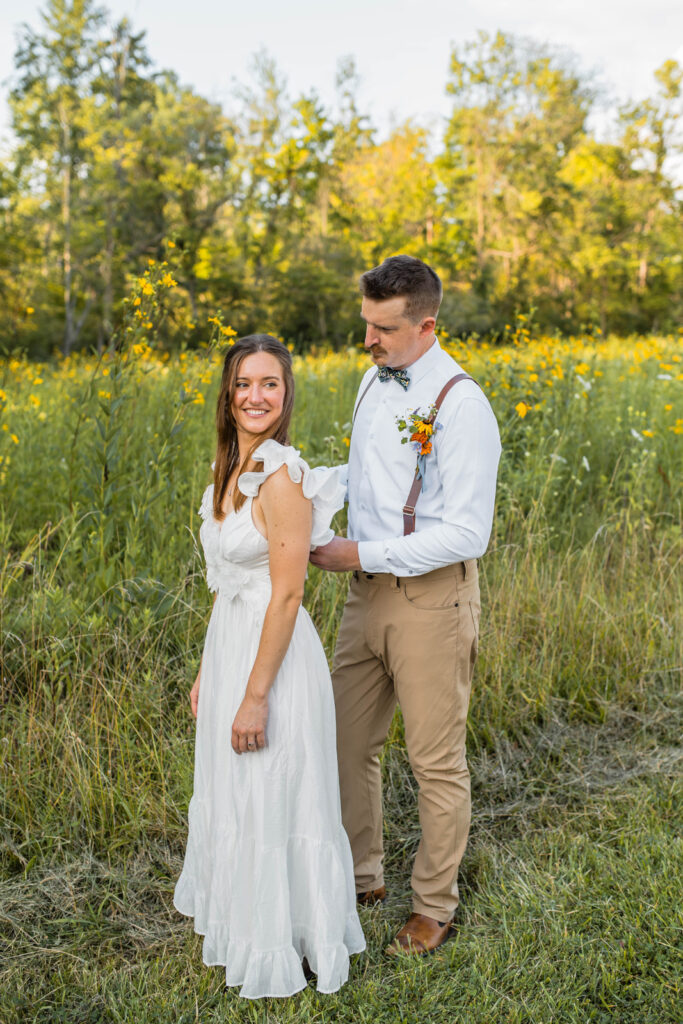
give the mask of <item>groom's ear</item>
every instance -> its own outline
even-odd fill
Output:
[[[430,316],[423,319],[420,324],[420,335],[423,337],[434,333],[436,323],[436,319],[434,316]]]

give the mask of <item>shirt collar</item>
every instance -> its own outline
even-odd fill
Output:
[[[442,350],[436,337],[428,350],[413,363],[405,368],[410,375],[410,384],[409,388],[416,384],[437,367]]]

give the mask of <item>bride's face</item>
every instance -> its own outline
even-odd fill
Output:
[[[257,436],[266,432],[276,424],[281,415],[285,398],[285,385],[281,366],[279,361],[273,354],[261,351],[245,357],[238,368],[234,385],[231,410],[239,434]]]

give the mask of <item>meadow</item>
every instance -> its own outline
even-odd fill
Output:
[[[414,791],[397,714],[384,757],[389,902],[361,913],[369,950],[353,962],[350,983],[334,996],[319,996],[313,985],[293,1000],[248,1003],[224,988],[222,970],[201,966],[201,940],[172,908],[171,895],[182,861],[192,780],[193,726],[188,703],[210,608],[197,541],[199,500],[209,478],[221,348],[233,333],[215,316],[207,349],[169,354],[155,351],[143,278],[129,308],[129,338],[118,352],[37,363],[12,355],[0,362],[0,621],[2,765],[0,769],[0,1021],[83,1024],[248,1021],[459,1021],[476,1024],[610,1021],[661,1024],[681,1020],[681,937],[680,688],[683,653],[681,337],[613,339],[594,334],[562,340],[538,337],[520,316],[500,346],[440,339],[486,389],[499,421],[503,444],[496,518],[489,551],[481,563],[483,615],[468,742],[475,808],[454,938],[427,961],[387,960],[381,951],[410,909],[409,872],[418,837]],[[368,359],[360,349],[295,355],[297,394],[293,441],[313,465],[345,461],[353,397]],[[305,602],[331,655],[348,580],[310,571]]]

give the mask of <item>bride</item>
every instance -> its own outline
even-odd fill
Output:
[[[183,869],[174,891],[175,908],[194,919],[195,932],[204,936],[203,959],[207,965],[225,965],[227,986],[239,985],[244,997],[289,996],[306,987],[306,970],[316,974],[318,991],[335,992],[348,978],[349,956],[366,948],[357,914],[351,851],[341,823],[332,689],[326,658],[312,622],[301,604],[310,547],[326,543],[333,536],[328,524],[345,497],[332,470],[311,470],[287,440],[295,392],[290,355],[286,347],[270,335],[252,335],[238,340],[226,355],[217,407],[217,446],[213,481],[202,498],[200,535],[206,558],[208,587],[215,595],[200,668],[190,696],[196,727],[194,789],[189,808],[189,836]]]

